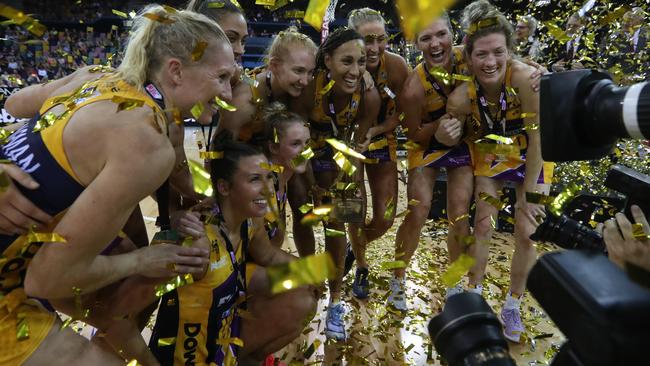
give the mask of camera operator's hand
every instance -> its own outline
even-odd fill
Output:
[[[448,114],[444,114],[440,119],[439,125],[434,134],[437,141],[447,146],[455,146],[459,141],[462,134],[462,123],[457,119],[453,117]]]
[[[624,262],[633,264],[650,272],[650,240],[646,239],[640,240],[634,237],[632,225],[626,216],[622,213],[617,213],[615,219],[608,220],[604,226],[603,233],[603,237],[609,253],[609,259],[624,269]],[[635,222],[642,224],[644,232],[646,236],[650,234],[650,227],[646,218],[641,210],[638,206],[632,205],[631,211]]]
[[[566,70],[565,61],[558,61],[551,66],[552,71],[557,72],[562,72]]]
[[[31,178],[29,174],[21,170],[19,167],[12,164],[0,164],[0,233],[5,235],[24,234],[35,225],[37,229],[42,228],[52,220],[52,217],[37,207],[23,195],[14,183],[14,181],[27,188],[33,190],[38,188],[39,184]]]

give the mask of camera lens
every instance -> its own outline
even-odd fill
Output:
[[[490,307],[480,295],[472,293],[463,293],[449,297],[442,312],[430,321],[428,329],[436,349],[448,362],[450,366],[463,365],[470,366],[505,365],[516,365],[509,355],[507,342],[503,336],[500,322]]]
[[[587,249],[605,252],[605,245],[602,237],[599,233],[584,225],[564,215],[557,216],[549,212],[546,217],[543,223],[539,225],[535,232],[529,237],[535,241],[541,241],[552,242],[565,249]]]

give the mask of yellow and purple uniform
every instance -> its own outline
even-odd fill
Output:
[[[418,147],[410,150],[408,156],[408,163],[409,169],[422,167],[439,168],[452,168],[464,166],[468,166],[472,164],[471,150],[467,142],[462,142],[456,146],[452,147],[447,146],[437,141],[433,135],[427,147]],[[447,96],[439,81],[435,78],[425,62],[421,62],[415,69],[420,81],[424,88],[426,101],[425,110],[427,117],[423,124],[434,122],[446,114]],[[467,66],[464,61],[463,53],[461,48],[455,47],[453,50],[453,61],[452,74],[466,75],[468,72]],[[460,81],[453,79],[454,87],[460,84]]]
[[[42,107],[39,115],[35,117],[9,137],[8,141],[1,147],[0,158],[9,160],[31,175],[40,184],[39,188],[32,190],[16,185],[27,199],[55,218],[43,231],[52,232],[67,210],[84,191],[85,187],[74,173],[65,151],[63,141],[63,132],[71,117],[81,108],[92,103],[119,98],[142,101],[159,115],[162,110],[153,99],[125,82],[108,82],[100,79],[86,84],[79,90],[49,99]],[[0,364],[21,364],[35,351],[51,329],[57,316],[47,301],[27,297],[24,290],[24,280],[31,261],[43,243],[30,241],[30,235],[0,235],[0,351]],[[60,104],[66,105],[66,110],[56,116],[48,110]],[[37,127],[45,123],[46,119],[53,123],[47,128]],[[20,337],[26,326],[29,330],[29,336]]]
[[[180,287],[162,296],[155,324],[149,345],[150,349],[162,365],[208,365],[229,366],[236,365],[239,350],[243,344],[240,333],[241,327],[241,312],[246,306],[246,287],[254,270],[246,265],[246,250],[254,232],[253,224],[248,219],[240,227],[241,242],[235,249],[223,230],[206,224],[206,233],[212,244],[209,267],[204,278],[189,285]]]
[[[270,207],[269,210],[265,216],[265,228],[270,239],[276,237],[281,228],[285,227],[286,215],[287,192],[288,184],[283,187],[283,193],[281,193],[280,180],[279,173],[273,172],[274,191],[275,200],[271,200],[268,203]],[[276,218],[276,212],[280,216]]]
[[[380,95],[381,100],[380,111],[377,123],[380,124],[385,123],[386,119],[392,116],[396,113],[396,95],[390,88],[388,74],[386,68],[385,55],[382,55],[379,64],[377,74],[374,78],[375,85]],[[372,159],[376,159],[380,162],[391,161],[396,161],[397,142],[394,130],[374,137],[371,142],[368,151],[364,152],[364,155]]]
[[[324,140],[330,138],[336,138],[348,144],[351,143],[348,131],[353,125],[357,117],[361,102],[363,98],[363,93],[364,87],[362,78],[359,88],[350,96],[350,101],[345,109],[337,113],[335,112],[333,103],[327,101],[326,97],[331,91],[324,91],[325,88],[329,81],[327,75],[327,71],[320,71],[315,77],[315,100],[314,105],[309,117],[310,131],[312,142],[312,148],[315,154],[311,161],[312,167],[315,172],[332,171],[339,170],[333,159],[333,148]]]
[[[472,114],[472,120],[478,121],[485,131],[484,135],[492,134],[513,139],[512,145],[489,140],[474,143],[473,149],[475,158],[474,169],[475,176],[482,176],[500,180],[505,180],[519,183],[523,182],[525,174],[526,151],[528,146],[528,137],[524,127],[524,121],[522,117],[521,103],[511,84],[512,69],[509,62],[506,68],[506,74],[498,105],[498,114],[494,117],[489,110],[489,105],[476,81],[468,83],[468,95],[471,102]],[[538,183],[550,184],[552,179],[554,163],[544,162],[539,178]]]
[[[264,120],[263,119],[263,111],[266,105],[274,101],[271,95],[264,98],[260,90],[260,85],[250,85],[251,93],[251,102],[255,107],[255,112],[251,120],[240,128],[238,139],[242,141],[261,148],[263,147],[266,141]],[[264,68],[256,68],[248,72],[248,76],[254,80],[256,79],[257,75],[264,71]],[[268,90],[271,90],[270,81],[270,77],[266,80]],[[266,74],[270,76],[270,73]]]

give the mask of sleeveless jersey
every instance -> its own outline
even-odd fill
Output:
[[[450,168],[471,165],[471,150],[465,142],[461,142],[458,146],[450,147],[438,142],[434,136],[432,136],[428,146],[416,148],[409,151],[408,159],[409,165],[409,169],[420,167],[428,167],[437,168],[446,167]],[[446,114],[447,96],[441,84],[434,76],[431,70],[424,61],[414,69],[425,91],[426,105],[425,103],[424,110],[427,115],[427,120],[422,122],[425,124],[434,122]],[[452,50],[452,74],[467,75],[469,71],[464,59],[462,48],[455,46]],[[452,79],[453,87],[460,85],[460,80]]]
[[[140,101],[157,112],[162,112],[154,100],[124,81],[106,82],[101,78],[85,84],[78,90],[48,99],[44,104],[41,113],[15,132],[1,148],[0,158],[9,160],[31,175],[40,185],[38,189],[32,190],[16,185],[23,195],[41,209],[54,217],[54,221],[43,231],[52,232],[67,210],[85,189],[72,169],[65,152],[63,141],[63,131],[70,119],[80,108],[95,102],[120,98]],[[30,235],[0,235],[0,324],[7,325],[8,329],[0,332],[0,363],[20,364],[35,350],[48,333],[56,317],[47,303],[38,303],[33,299],[27,298],[24,291],[24,281],[28,266],[43,243],[30,240]],[[29,338],[19,341],[16,333],[22,321],[29,326]],[[67,108],[57,116],[49,110],[53,107],[62,104]]]
[[[507,137],[513,140],[513,144],[503,144],[496,141],[483,141],[474,144],[474,152],[476,159],[474,170],[476,176],[483,176],[495,179],[517,182],[523,182],[525,173],[526,150],[528,145],[528,140],[523,121],[520,100],[512,86],[511,80],[512,76],[512,65],[508,63],[506,69],[506,73],[498,107],[500,112],[495,116],[491,116],[487,100],[483,95],[480,86],[476,80],[468,83],[468,96],[471,102],[473,124],[480,126],[482,136],[490,134]],[[549,184],[552,178],[554,164],[545,162],[537,182]]]
[[[246,291],[246,250],[254,232],[253,224],[248,219],[240,227],[241,244],[235,250],[222,230],[219,234],[213,225],[206,225],[206,232],[212,244],[209,267],[204,278],[189,285],[180,287],[162,297],[149,346],[153,353],[162,365],[210,365],[227,366],[236,365],[238,353],[242,343],[240,336],[241,319],[240,312],[245,307]]]

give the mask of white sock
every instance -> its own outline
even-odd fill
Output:
[[[521,303],[522,299],[521,298],[521,294],[518,298],[513,297],[511,292],[509,291],[506,297],[505,303],[504,305],[504,309],[514,309],[519,310]]]

